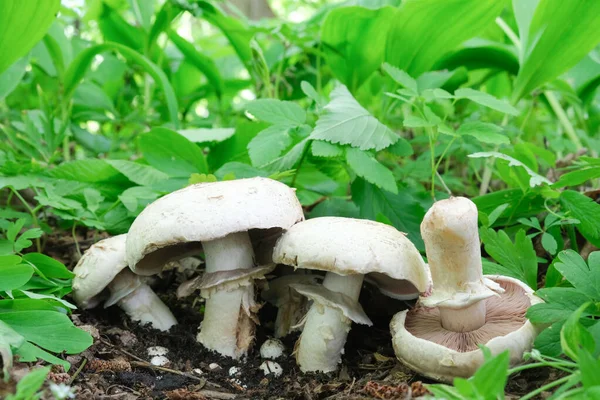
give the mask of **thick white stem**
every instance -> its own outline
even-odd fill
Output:
[[[174,325],[178,323],[169,309],[152,290],[148,285],[141,283],[135,290],[118,301],[117,304],[121,309],[123,309],[132,320],[139,321],[143,324],[151,323],[154,328],[163,331],[169,330]]]
[[[484,325],[486,320],[486,306],[485,301],[480,301],[466,307],[459,309],[454,309],[442,307],[439,307],[441,321],[443,328],[456,332],[469,332],[477,329]]]
[[[275,337],[280,338],[284,337],[295,329],[293,327],[299,324],[306,312],[306,307],[307,299],[302,296],[298,298],[294,296],[290,296],[289,300],[279,306],[275,324]]]
[[[242,299],[246,296],[253,295],[252,286],[237,288],[231,291],[217,290],[206,300],[204,319],[196,339],[207,348],[229,357],[238,358],[247,352],[249,343],[248,336],[252,336],[253,324],[248,322],[248,317],[242,307]],[[251,242],[247,232],[233,233],[221,239],[202,243],[206,260],[206,273],[222,271],[251,268],[254,264],[254,254]]]
[[[351,322],[339,309],[326,306],[314,302],[307,315],[306,322],[298,345],[296,358],[302,372],[317,371],[328,372],[335,371],[340,362],[347,336],[350,330]],[[342,293],[358,302],[364,275],[356,275],[342,276],[328,271],[322,285],[330,290]]]

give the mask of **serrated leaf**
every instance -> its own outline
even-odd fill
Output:
[[[124,175],[131,181],[139,185],[151,186],[157,183],[168,179],[169,175],[159,170],[148,165],[142,164],[135,162],[123,160],[107,160],[105,161],[117,170]]]
[[[412,155],[414,153],[412,147],[408,141],[401,137],[400,137],[397,142],[385,149],[387,151],[397,156],[403,157]]]
[[[179,130],[178,133],[185,137],[189,140],[196,143],[221,142],[228,139],[235,134],[235,128],[213,128],[209,129],[203,128],[194,128],[190,129]]]
[[[570,190],[566,190],[560,194],[560,201],[565,210],[569,211],[569,215],[579,220],[580,222],[577,226],[577,228],[586,239],[596,246],[600,246],[600,205],[592,200],[592,199],[580,193]]]
[[[436,124],[414,115],[410,115],[405,118],[403,122],[403,126],[409,128],[415,128],[432,127],[436,125]]]
[[[397,194],[398,191],[394,176],[390,170],[380,163],[370,154],[355,148],[348,148],[346,152],[346,161],[353,171],[359,176],[369,182],[392,193]]]
[[[383,66],[384,71],[397,83],[410,90],[412,95],[418,95],[419,91],[417,81],[404,71],[397,68],[387,63],[384,63]]]
[[[470,121],[472,122],[467,122],[461,125],[457,131],[458,135],[466,135],[471,136],[483,143],[498,145],[506,144],[510,144],[508,137],[502,134],[503,130],[502,128],[496,125],[488,123],[484,123],[479,121]]]
[[[252,139],[248,145],[248,152],[253,166],[260,167],[265,165],[279,157],[284,149],[290,146],[292,139],[288,133],[291,128],[289,125],[273,125],[260,132]]]
[[[578,290],[596,301],[600,301],[600,252],[594,252],[590,254],[587,265],[580,255],[572,250],[566,250],[560,252],[558,256],[559,262],[554,262],[554,267]]]
[[[272,99],[259,99],[248,103],[246,106],[246,110],[259,120],[275,124],[291,126],[297,126],[303,124],[306,119],[306,113],[298,104],[291,102]]]
[[[530,187],[534,187],[540,185],[544,183],[551,184],[549,180],[533,171],[526,165],[520,161],[514,158],[504,154],[497,152],[481,152],[477,153],[469,154],[469,157],[474,158],[487,158],[492,157],[499,158],[505,160],[509,162],[509,166],[515,166],[524,168],[529,175],[530,179],[529,183]]]
[[[84,188],[83,193],[86,203],[88,209],[93,212],[97,211],[100,205],[104,198],[98,190],[91,188]]]
[[[594,166],[587,168],[579,168],[574,171],[566,173],[560,176],[559,180],[553,184],[552,183],[552,188],[561,188],[571,186],[577,186],[582,184],[590,180],[600,178],[600,166]]]
[[[590,304],[586,303],[570,315],[561,329],[560,338],[561,346],[565,354],[574,360],[578,360],[578,354],[580,349],[583,349],[589,352],[593,352],[595,347],[595,343],[592,335],[579,321],[583,312]]]
[[[314,140],[311,145],[311,151],[314,156],[319,157],[330,158],[341,157],[343,154],[343,148],[337,145],[324,141],[318,140]]]
[[[468,88],[462,88],[455,91],[454,96],[459,99],[468,99],[476,103],[495,110],[503,113],[516,116],[519,115],[519,111],[507,102],[499,99],[489,94],[483,92]]]
[[[365,150],[373,149],[378,150],[384,149],[397,141],[399,137],[386,126],[381,123],[357,102],[345,86],[339,86],[331,92],[331,101],[325,107],[326,113],[320,117],[310,137],[314,139],[324,140],[332,143],[347,144]]]

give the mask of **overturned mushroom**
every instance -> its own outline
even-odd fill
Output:
[[[150,323],[156,329],[165,331],[178,322],[168,308],[158,297],[146,283],[128,269],[125,259],[125,247],[126,235],[119,235],[97,242],[87,250],[74,269],[75,277],[73,281],[73,298],[78,305],[85,309],[93,308],[106,299],[104,308],[116,304],[126,312],[132,320],[139,321],[143,324]]]
[[[262,242],[268,241],[303,218],[302,209],[292,189],[281,183],[267,178],[245,179],[192,185],[172,193],[152,203],[136,218],[129,231],[127,243],[127,259],[132,270],[141,275],[153,274],[160,271],[165,262],[204,251],[206,272],[197,283],[206,302],[204,317],[197,339],[207,348],[229,357],[238,358],[246,353],[254,337],[255,314],[258,308],[254,298],[254,279],[264,277],[274,266],[256,267],[254,247],[261,247]]]
[[[322,217],[299,223],[288,230],[278,241],[273,252],[273,261],[300,268],[328,271],[322,286],[295,284],[290,285],[313,301],[297,346],[296,357],[301,370],[330,372],[337,369],[352,321],[363,324],[372,325],[358,302],[364,275],[375,272],[385,274],[410,286],[417,292],[426,292],[429,287],[429,275],[427,267],[414,245],[400,232],[390,226],[372,221],[333,217]]]
[[[470,377],[483,362],[483,354],[477,345],[486,345],[495,354],[509,349],[512,365],[521,362],[523,353],[530,350],[537,330],[525,317],[527,309],[530,305],[541,302],[526,285],[515,279],[502,276],[483,276],[477,224],[477,209],[474,203],[465,198],[457,197],[436,202],[427,213],[421,226],[433,282],[433,292],[421,297],[416,308],[398,313],[391,322],[394,349],[399,360],[420,373],[440,381],[451,381],[455,377]]]
[[[297,329],[299,329],[298,325],[308,309],[308,298],[298,293],[291,285],[296,284],[313,285],[317,283],[317,276],[308,274],[300,273],[301,271],[296,272],[273,279],[268,282],[268,289],[261,292],[262,299],[270,303],[279,309],[275,322],[275,337],[279,338],[283,337]]]

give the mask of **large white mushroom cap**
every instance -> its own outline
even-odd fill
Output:
[[[127,265],[125,258],[125,251],[126,235],[122,234],[99,241],[90,247],[84,254],[74,269],[75,277],[73,280],[73,298],[78,305],[83,308],[93,308],[102,300],[98,296]]]
[[[133,223],[127,236],[126,258],[131,269],[141,275],[150,275],[160,272],[164,264],[170,260],[201,251],[201,242],[215,240],[237,232],[251,231],[256,229],[267,230],[275,228],[286,229],[304,218],[301,206],[295,195],[295,191],[284,184],[268,178],[252,178],[210,183],[195,184],[174,192],[161,198],[147,206]],[[268,237],[269,231],[265,231],[264,235]]]
[[[395,315],[390,324],[393,346],[397,358],[407,366],[423,375],[439,381],[450,382],[456,377],[468,378],[474,374],[484,361],[483,352],[478,348],[479,344],[487,346],[494,355],[509,349],[511,366],[521,363],[524,352],[530,351],[538,331],[526,318],[526,310],[532,305],[542,302],[529,287],[518,280],[504,276],[492,275],[485,277],[501,287],[504,291],[498,296],[493,296],[485,299],[486,305],[486,323],[478,329],[467,332],[456,332],[445,329],[442,325],[438,309],[419,306],[409,311],[403,311]]]
[[[410,282],[418,292],[426,292],[430,285],[429,271],[419,252],[405,234],[388,225],[368,220],[334,217],[321,217],[308,220],[295,225],[286,232],[276,244],[273,254],[273,262],[294,266],[298,268],[328,271],[341,275],[361,274],[366,275],[370,273],[383,274],[391,278]]]

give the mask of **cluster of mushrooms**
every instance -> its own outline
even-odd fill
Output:
[[[264,177],[192,185],[161,198],[146,207],[133,223],[128,233],[100,241],[87,251],[76,266],[73,287],[74,298],[81,308],[92,308],[104,301],[105,308],[116,303],[134,320],[164,331],[177,323],[172,313],[145,282],[147,277],[160,273],[177,261],[197,269],[203,254],[204,274],[181,285],[178,292],[189,294],[198,288],[205,301],[204,317],[196,339],[205,347],[222,355],[237,359],[246,355],[253,342],[259,307],[254,289],[262,287],[261,298],[279,308],[274,330],[276,337],[282,337],[297,329],[303,330],[294,352],[301,371],[331,372],[337,369],[352,322],[373,325],[358,301],[364,280],[376,285],[383,294],[398,299],[419,299],[415,307],[395,315],[390,324],[394,349],[399,360],[423,375],[442,381],[471,376],[483,362],[483,353],[478,346],[485,345],[494,353],[510,350],[512,364],[520,363],[524,352],[530,350],[537,330],[525,317],[527,308],[540,301],[525,284],[508,276],[483,276],[475,204],[466,198],[456,197],[436,202],[427,213],[420,228],[426,247],[427,265],[411,241],[393,227],[373,221],[338,217],[324,217],[305,220],[294,190],[279,182]]]

